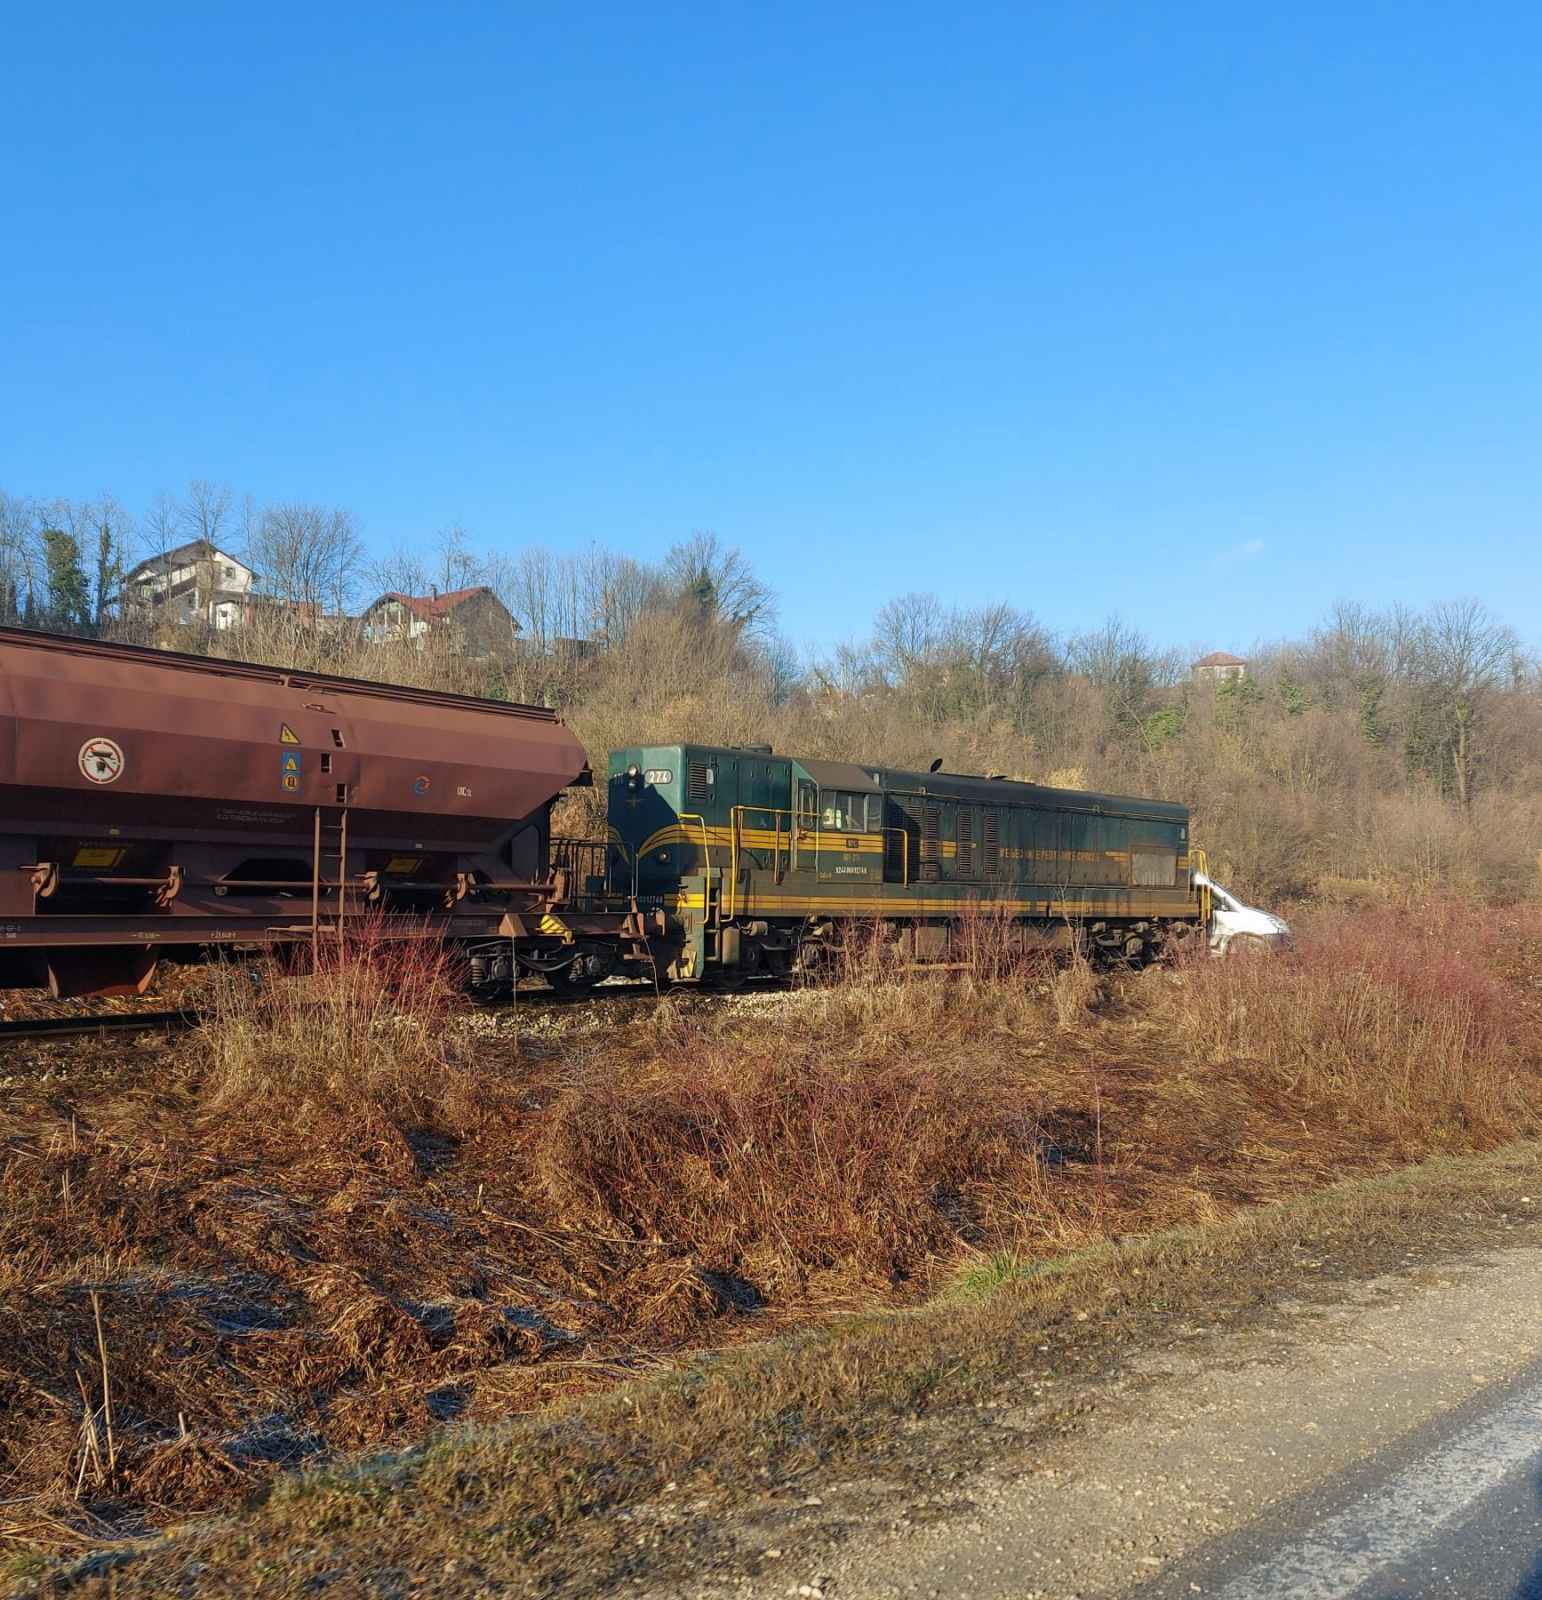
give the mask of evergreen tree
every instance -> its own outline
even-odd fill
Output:
[[[108,619],[109,609],[117,602],[123,579],[122,547],[115,535],[111,521],[104,514],[99,521],[94,608],[94,623],[99,630]]]
[[[88,581],[82,565],[80,545],[75,538],[60,529],[45,527],[40,534],[46,562],[47,620],[51,625],[68,629],[89,626],[91,619],[91,605]]]

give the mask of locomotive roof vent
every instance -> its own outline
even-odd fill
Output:
[[[774,753],[773,747],[768,744],[756,744],[752,745],[742,745],[734,748],[743,753],[768,756]]]

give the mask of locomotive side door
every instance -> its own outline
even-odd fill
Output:
[[[881,821],[882,796],[840,790],[821,790],[819,794],[818,881],[833,883],[861,883],[879,880],[882,868]]]
[[[918,802],[907,796],[903,797],[892,795],[883,796],[884,814],[884,880],[890,884],[908,885],[918,880],[919,872],[921,827]]]
[[[792,830],[793,840],[792,856],[794,870],[810,870],[816,866],[818,851],[818,822],[817,789],[813,781],[800,775],[795,778],[793,800]]]

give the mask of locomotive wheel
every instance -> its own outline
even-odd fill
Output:
[[[795,971],[803,982],[817,986],[828,984],[834,981],[837,969],[838,947],[821,940],[804,940],[798,949]]]

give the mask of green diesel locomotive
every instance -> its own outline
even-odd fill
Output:
[[[608,809],[612,892],[629,895],[660,932],[670,977],[683,980],[808,969],[826,962],[851,925],[876,923],[917,961],[945,961],[965,921],[981,914],[997,919],[1022,949],[1081,943],[1090,951],[1133,961],[1150,959],[1173,937],[1203,927],[1206,914],[1186,808],[1177,804],[939,772],[906,772],[864,764],[792,758],[761,747],[674,745],[622,749],[609,756]]]

